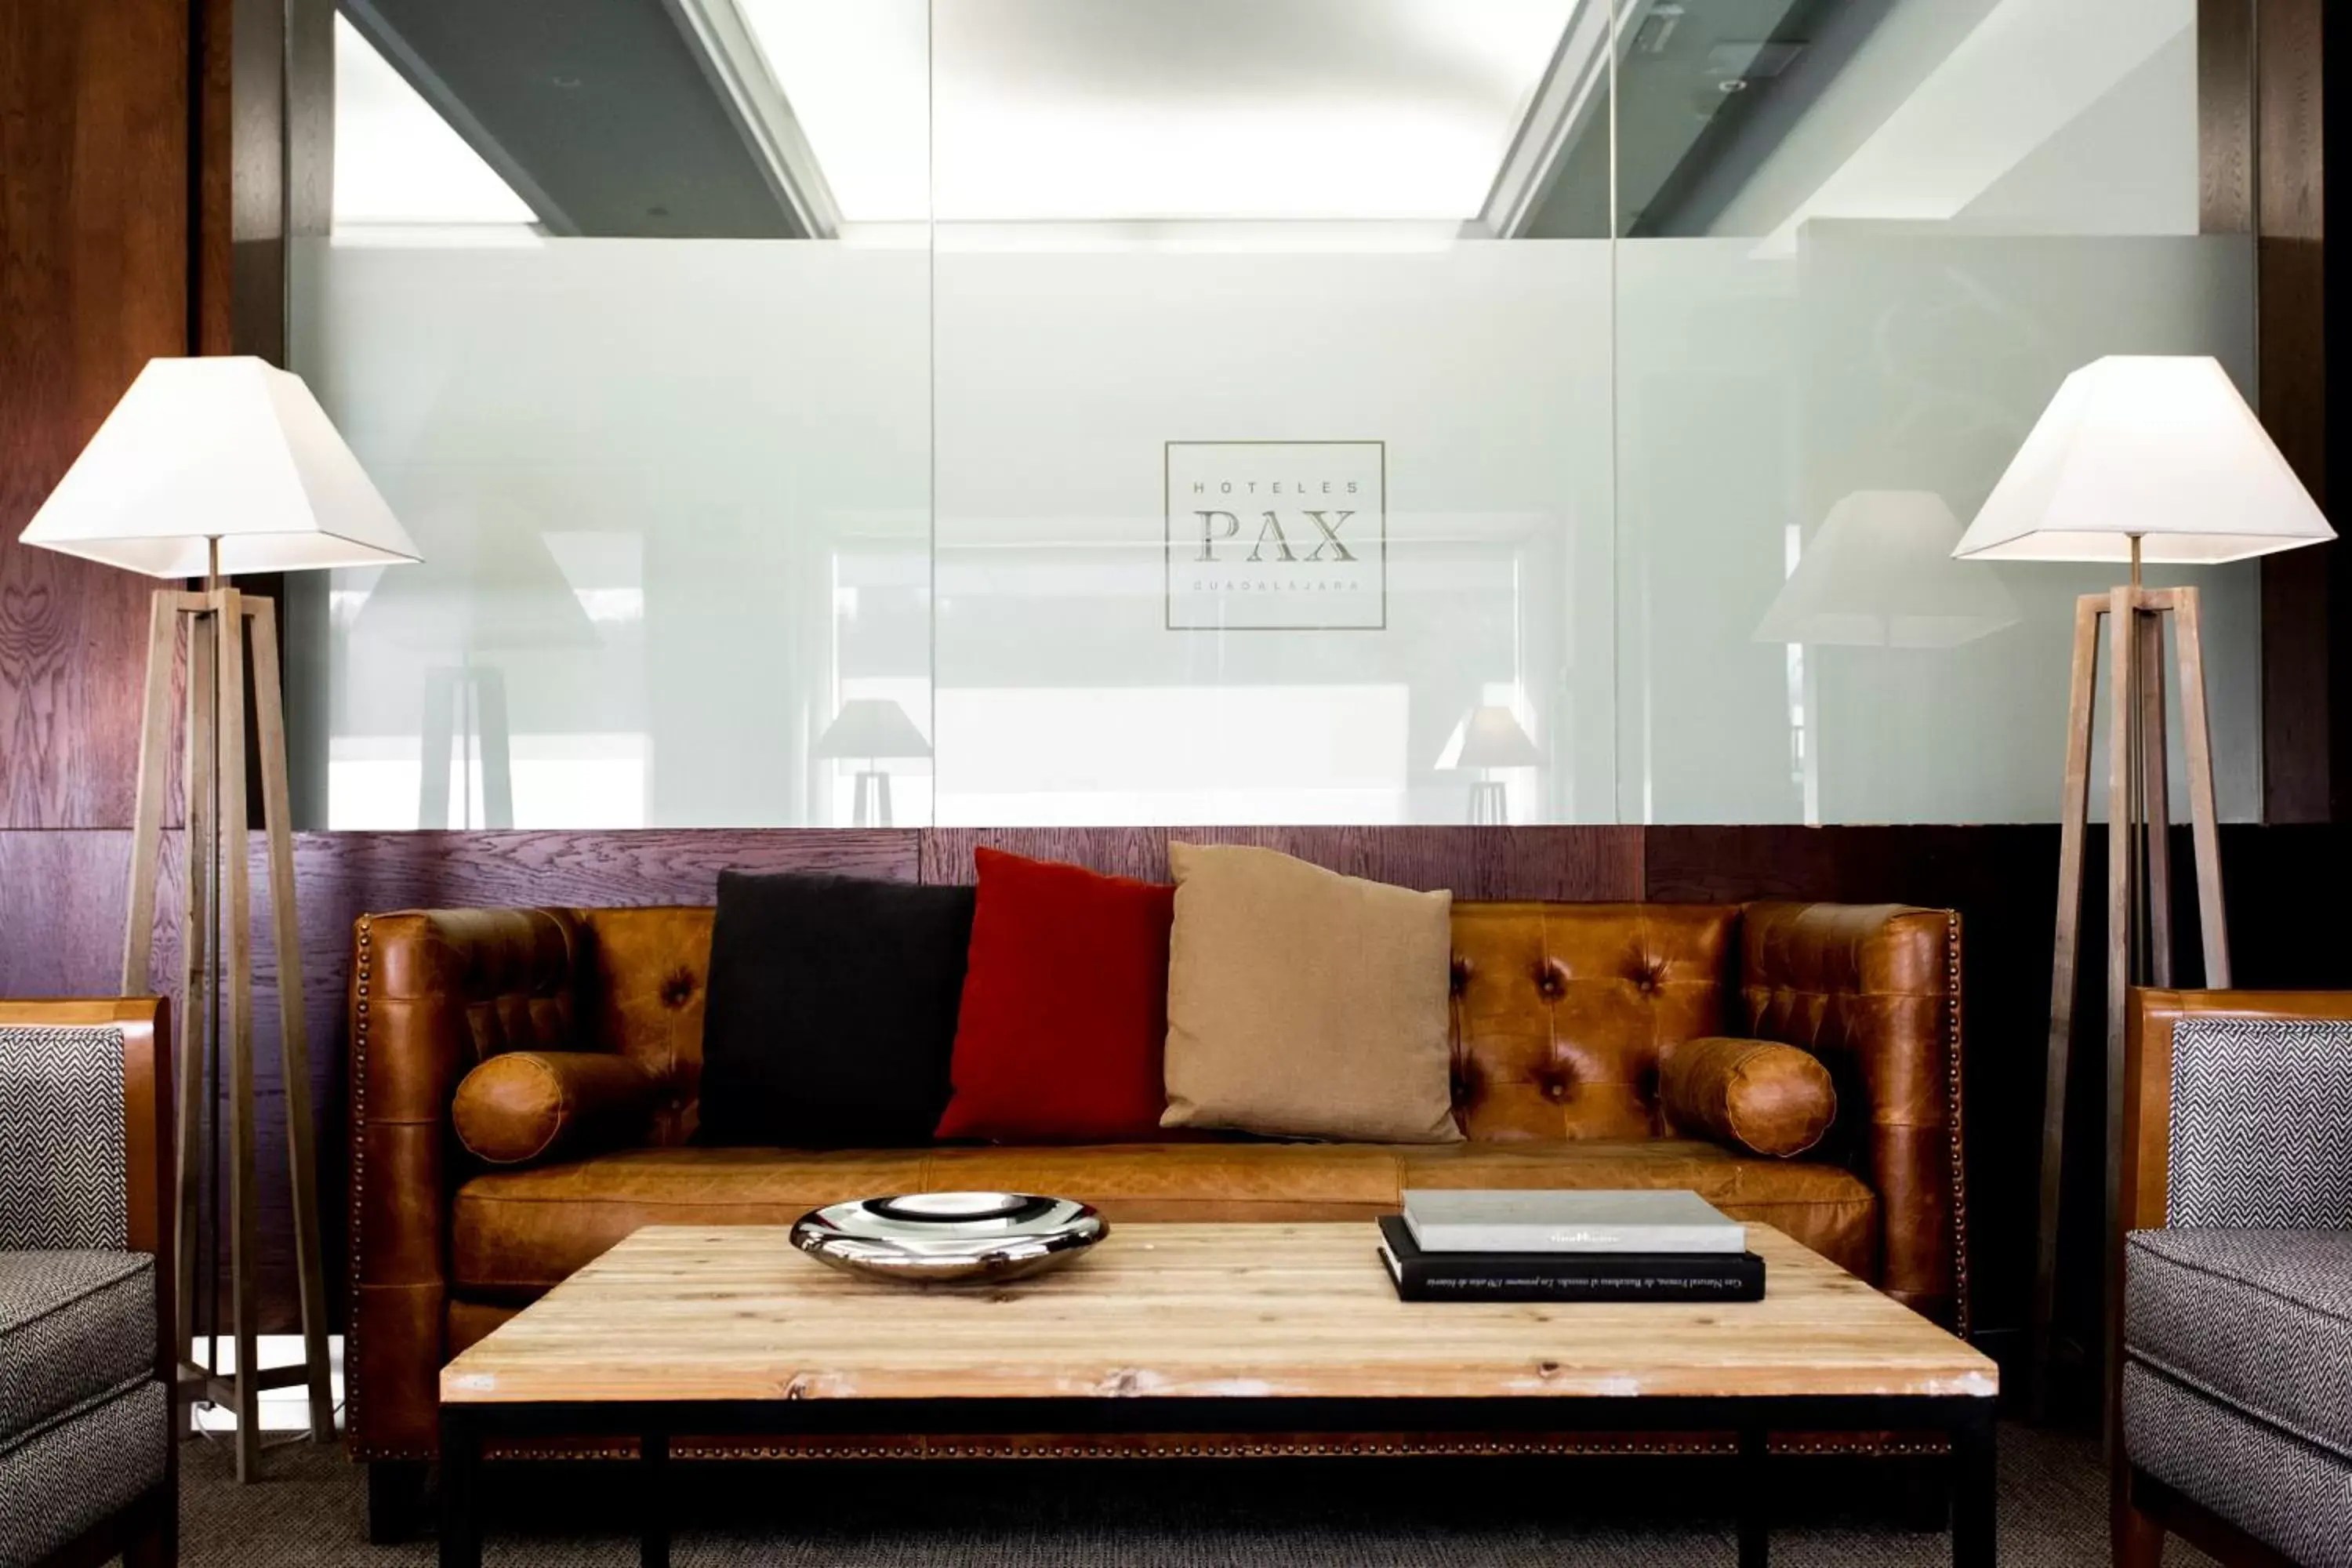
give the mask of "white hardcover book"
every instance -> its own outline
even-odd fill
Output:
[[[1428,1252],[1511,1253],[1739,1253],[1747,1250],[1746,1229],[1688,1190],[1582,1191],[1562,1190],[1512,1191],[1415,1189],[1402,1194],[1403,1218],[1418,1245]]]

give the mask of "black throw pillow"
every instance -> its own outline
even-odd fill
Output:
[[[971,887],[929,886],[821,874],[720,874],[707,998],[698,1142],[809,1147],[904,1147],[928,1144],[950,1095],[950,1068],[974,909]]]

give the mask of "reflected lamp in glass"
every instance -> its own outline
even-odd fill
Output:
[[[1487,705],[1472,709],[1455,727],[1435,765],[1438,771],[1466,771],[1479,773],[1471,787],[1468,821],[1473,824],[1507,824],[1507,801],[1504,782],[1493,776],[1496,770],[1542,765],[1546,758],[1507,706]]]
[[[1951,648],[2008,627],[2020,620],[2020,607],[1996,574],[1962,566],[1950,554],[1962,531],[1945,500],[1930,491],[1872,491],[1849,494],[1832,508],[1754,632],[1756,641],[1913,648]]]
[[[814,755],[823,760],[855,759],[866,763],[855,779],[853,826],[885,827],[893,826],[888,778],[879,763],[887,759],[928,758],[932,754],[930,745],[898,701],[879,698],[845,700],[814,747]]]

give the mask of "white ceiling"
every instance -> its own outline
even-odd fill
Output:
[[[335,125],[333,182],[334,221],[340,225],[533,224],[537,216],[340,13],[335,19]]]
[[[1112,222],[1158,220],[1463,220],[1477,216],[1577,0],[738,0],[847,222]]]
[[[874,244],[935,218],[1000,245],[1087,231],[1098,244],[1166,222],[1248,243],[1252,226],[1311,221],[1351,249],[1413,232],[1443,244],[1481,212],[1570,20],[1608,0],[672,0],[739,11],[844,223]],[[2162,48],[2179,49],[2194,0],[1901,0],[1881,32],[1759,171],[1722,232],[1772,235],[1781,247],[1811,217],[1950,219]],[[335,220],[343,226],[529,226],[533,212],[352,27],[338,17]],[[2169,91],[2155,107],[2193,133],[2193,97]],[[1926,30],[1916,61],[1892,58],[1906,36]]]
[[[1931,68],[1837,168],[1795,207],[1766,241],[1765,255],[1790,254],[1803,224],[1823,218],[1947,221],[1955,217],[2170,45],[2187,44],[2191,68],[2185,93],[2158,100],[2151,135],[2170,125],[2193,132],[2195,0],[1997,0],[1963,40],[1934,59]],[[2188,156],[2172,160],[2189,232],[2195,232],[2194,146]],[[2125,164],[2147,162],[2147,149],[2125,146]]]

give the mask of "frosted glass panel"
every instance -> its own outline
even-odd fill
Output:
[[[774,0],[610,12],[557,34],[447,26],[406,0],[356,10],[340,28],[335,231],[295,257],[294,355],[426,556],[419,568],[333,574],[293,659],[310,795],[332,826],[2049,820],[2056,806],[2072,606],[2106,569],[1957,563],[1948,551],[2068,371],[2105,353],[2210,353],[2252,385],[2252,241],[2200,232],[2196,0],[1756,0],[1678,5],[1560,0]],[[2179,575],[2203,585],[2222,812],[2259,807],[2258,571],[2243,566]]]
[[[328,796],[334,827],[763,826],[849,821],[858,760],[820,757],[818,744],[847,700],[890,700],[926,734],[929,725],[929,259],[925,253],[815,243],[546,238],[506,246],[334,243],[297,268],[300,364],[421,550],[422,566],[333,574]],[[883,757],[903,820],[927,819],[928,759]]]
[[[1482,216],[1580,7],[1570,0],[986,0],[934,7],[939,789],[941,823],[1461,822],[1477,798],[1511,821],[1607,820],[1613,815],[1611,259],[1604,223],[1578,237],[1499,244]],[[1449,755],[1449,740],[1475,709],[1504,707],[1532,749],[1508,767]],[[1605,142],[1606,30],[1586,25],[1580,42],[1585,142]]]
[[[1451,731],[1475,706],[1511,706],[1547,763],[1497,773],[1519,820],[1606,820],[1612,816],[1609,248],[1604,242],[1547,241],[1335,254],[1117,251],[1053,255],[941,253],[937,259],[940,798],[941,822],[1435,822],[1465,820],[1474,773],[1438,766]]]
[[[1834,78],[1759,107],[1781,122],[1753,161],[1717,158],[1702,179],[1635,193],[1622,209],[1617,281],[1622,803],[1628,816],[1654,821],[2046,821],[2056,812],[2074,599],[2114,584],[2112,568],[1954,563],[1948,553],[2067,373],[2105,353],[2213,354],[2252,389],[2252,242],[2199,232],[2194,0],[1939,0],[1891,6],[1875,26],[1811,43],[1846,55]],[[2204,587],[2220,803],[2225,816],[2258,812],[2258,569],[2245,565],[2164,575]],[[1621,136],[1672,131],[1643,107],[1645,58],[1627,58]]]

